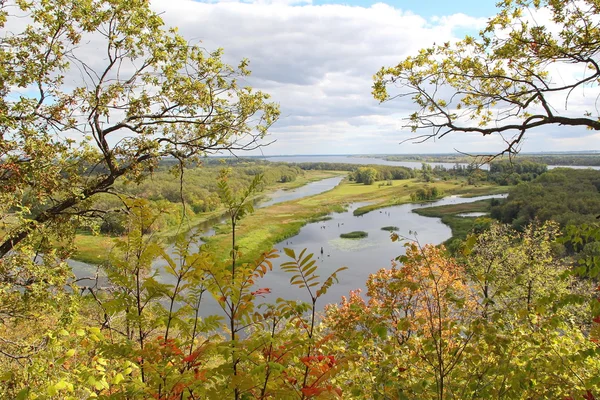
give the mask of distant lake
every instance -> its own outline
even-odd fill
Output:
[[[342,163],[362,165],[374,164],[379,165],[399,166],[411,168],[416,168],[421,169],[423,162],[399,161],[388,161],[381,158],[355,157],[349,156],[325,155],[323,156],[266,156],[266,160],[273,162],[299,163],[312,162],[317,163],[321,162],[326,163]],[[453,168],[456,164],[464,166],[469,165],[466,163],[454,163],[432,162],[427,162],[428,165],[435,166],[439,165],[448,168]],[[482,168],[488,168],[485,164]]]
[[[265,159],[272,162],[301,163],[305,163],[312,162],[316,163],[320,162],[327,163],[344,163],[362,165],[372,164],[379,165],[400,166],[415,169],[420,169],[423,163],[429,164],[433,167],[438,166],[442,166],[447,169],[452,169],[455,165],[466,166],[470,164],[466,163],[433,162],[411,161],[388,161],[381,158],[358,157],[338,155],[316,155],[314,156],[306,155],[300,156],[266,156]],[[584,169],[588,168],[600,170],[599,166],[565,166],[549,165],[547,169],[561,168]],[[482,169],[489,169],[489,165],[485,164],[480,167]]]

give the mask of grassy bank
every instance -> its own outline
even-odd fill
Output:
[[[450,227],[452,232],[452,237],[445,242],[446,245],[450,245],[454,242],[461,241],[465,239],[467,235],[471,232],[475,224],[477,217],[462,217],[457,214],[476,212],[489,212],[491,205],[491,199],[487,199],[469,203],[429,207],[416,209],[412,211],[423,216],[441,218],[442,222]]]
[[[71,258],[75,260],[85,262],[91,264],[99,264],[106,260],[108,255],[114,244],[114,240],[112,237],[99,235],[85,234],[76,234],[75,244],[77,249]]]
[[[106,235],[95,235],[84,233],[76,234],[75,243],[77,250],[72,257],[75,260],[94,264],[98,264],[106,260],[108,254],[114,243],[114,238]],[[266,197],[277,190],[292,190],[305,185],[309,183],[333,177],[347,174],[347,171],[332,171],[310,170],[299,176],[292,182],[280,183],[272,185],[265,191],[259,194],[259,197]],[[199,214],[186,220],[182,226],[176,226],[164,229],[154,234],[161,239],[167,240],[175,235],[182,230],[188,230],[192,228],[218,219],[224,215],[224,207],[210,212]],[[318,217],[324,217],[327,213],[316,216]],[[230,231],[225,228],[222,232],[226,233]]]
[[[462,181],[440,181],[426,185],[437,188],[443,193],[440,198],[450,195],[460,195],[464,197],[475,197],[479,196],[506,193],[506,187],[491,185],[477,186],[467,185]],[[372,204],[357,208],[353,213],[356,217],[377,209],[404,204],[411,202],[410,194],[423,186],[424,184],[415,180],[411,180],[407,183],[403,183],[403,187],[409,191],[408,196],[405,194],[393,196],[386,196],[380,201],[376,201]],[[395,181],[398,182],[407,182],[405,181]]]

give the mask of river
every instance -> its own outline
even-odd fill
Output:
[[[407,204],[376,210],[360,216],[354,216],[352,211],[368,203],[353,203],[346,212],[332,214],[330,220],[305,225],[295,237],[277,244],[275,248],[280,251],[281,257],[278,263],[289,261],[283,252],[284,247],[294,249],[297,255],[305,247],[317,260],[319,274],[323,280],[339,267],[345,266],[349,268],[339,274],[339,283],[334,285],[321,300],[321,308],[325,304],[340,301],[341,296],[348,295],[349,291],[359,288],[363,289],[368,276],[382,268],[389,268],[393,259],[405,253],[403,243],[390,241],[390,232],[380,229],[385,226],[395,226],[399,228],[397,234],[417,240],[422,244],[440,244],[451,237],[451,230],[439,218],[425,217],[412,212],[412,209],[442,205],[467,203],[504,195],[465,198],[450,196],[438,201],[424,204]],[[307,300],[306,291],[289,286],[290,275],[276,268],[271,272],[262,279],[258,286],[271,288],[272,292],[269,296],[273,301],[278,297]],[[361,239],[341,239],[340,234],[358,230],[367,232],[369,237]]]
[[[325,279],[332,272],[338,268],[344,266],[349,268],[339,274],[340,282],[334,285],[320,301],[318,306],[320,310],[327,303],[339,302],[340,298],[352,290],[364,287],[367,277],[381,268],[388,268],[395,257],[404,254],[403,243],[390,241],[390,232],[380,230],[385,226],[395,226],[399,228],[398,234],[418,240],[422,244],[430,243],[439,244],[451,237],[451,230],[438,218],[424,217],[412,212],[413,209],[440,205],[465,203],[498,196],[483,196],[468,198],[450,196],[435,202],[420,204],[408,204],[376,210],[360,216],[354,216],[352,211],[368,203],[352,203],[346,212],[330,214],[331,220],[308,224],[297,235],[274,246],[280,253],[273,270],[257,283],[256,288],[270,288],[272,292],[263,301],[274,301],[278,298],[309,300],[306,292],[289,284],[290,275],[280,270],[280,264],[289,260],[283,252],[283,248],[287,247],[295,250],[298,255],[303,248],[314,254],[321,279]],[[308,184],[294,190],[273,192],[270,199],[257,206],[264,207],[278,203],[322,193],[335,187],[344,178],[340,176]],[[69,263],[78,277],[93,275],[97,267],[70,259]],[[216,302],[207,296],[202,308],[202,315],[223,314]],[[368,232],[368,237],[363,239],[341,239],[339,234],[358,230]],[[165,261],[157,260],[154,265],[160,273]],[[160,281],[167,282],[171,281],[166,275],[161,273]],[[201,224],[196,229],[208,229],[208,224]],[[210,229],[202,235],[207,236],[215,232]],[[210,221],[213,225],[219,221]]]
[[[257,208],[262,208],[283,202],[299,199],[305,197],[316,195],[332,189],[340,183],[346,175],[342,175],[332,178],[328,178],[314,182],[309,183],[306,185],[290,190],[285,190],[281,189],[268,195],[269,200],[259,203]]]

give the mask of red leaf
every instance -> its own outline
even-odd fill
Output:
[[[183,361],[189,363],[193,362],[198,356],[200,353],[200,351],[198,350],[196,351],[195,351],[189,355],[183,358]]]
[[[251,292],[251,295],[256,296],[260,296],[264,297],[265,294],[269,294],[271,293],[271,289],[269,288],[261,288],[254,292]]]
[[[584,399],[587,400],[596,400],[595,396],[592,394],[590,390],[587,390],[585,396],[584,394]]]
[[[305,366],[309,367],[311,364],[312,363],[316,361],[316,357],[314,356],[303,356],[305,357],[301,357],[300,360]]]
[[[310,397],[318,395],[324,390],[316,387],[305,387],[301,389],[301,390],[304,396]]]

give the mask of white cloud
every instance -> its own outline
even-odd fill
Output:
[[[176,25],[185,37],[200,40],[207,49],[224,47],[226,61],[233,63],[244,57],[250,58],[253,75],[247,82],[255,87],[270,93],[281,106],[282,118],[271,130],[272,136],[278,142],[265,150],[269,154],[380,152],[406,151],[413,152],[422,151],[420,146],[403,151],[397,144],[411,134],[399,132],[403,124],[402,120],[411,106],[405,102],[395,102],[379,105],[371,95],[372,76],[383,66],[393,65],[405,57],[432,43],[457,39],[452,34],[453,30],[466,27],[479,29],[485,21],[462,14],[438,17],[429,21],[408,11],[403,11],[383,3],[377,3],[368,8],[339,5],[320,5],[290,6],[288,1],[275,1],[202,3],[186,0],[154,0],[152,5],[169,25]]]

